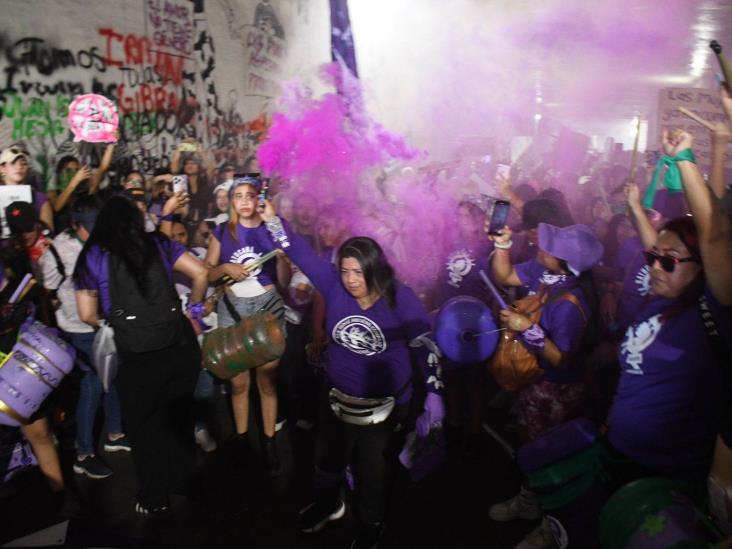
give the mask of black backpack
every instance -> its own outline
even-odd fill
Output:
[[[157,256],[145,273],[146,296],[142,294],[136,282],[121,259],[113,255],[109,255],[109,288],[111,307],[108,321],[114,330],[117,348],[130,352],[140,353],[160,350],[175,344],[181,339],[183,332],[183,319],[180,301],[169,279],[161,258]]]

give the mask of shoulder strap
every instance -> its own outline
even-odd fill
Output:
[[[53,256],[55,260],[57,269],[62,278],[58,285],[56,289],[59,289],[65,280],[67,276],[65,268],[58,252],[56,248],[53,243],[49,243],[49,249]]]
[[[576,306],[580,313],[585,324],[587,323],[587,318],[584,310],[576,295],[571,292],[564,292],[551,301],[558,301],[562,300],[571,302]]]
[[[226,307],[230,315],[238,324],[242,319],[231,302],[228,296],[228,293],[224,289],[223,299]]]
[[[713,315],[710,309],[708,301],[704,293],[701,293],[698,299],[698,309],[704,326],[707,333],[710,345],[714,354],[722,364],[732,364],[727,347],[723,342]]]

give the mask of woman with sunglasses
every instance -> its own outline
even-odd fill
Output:
[[[717,274],[701,261],[711,260],[716,265],[720,245],[724,246],[724,239],[709,239],[710,230],[705,226],[710,200],[701,207],[699,197],[690,196],[687,188],[687,198],[695,216],[672,219],[661,228],[652,246],[644,253],[650,272],[650,296],[640,308],[635,321],[628,329],[619,349],[620,379],[610,415],[608,438],[613,448],[633,462],[625,470],[625,481],[640,476],[661,475],[681,479],[702,481],[708,473],[720,418],[722,399],[721,388],[723,368],[714,336],[709,333],[702,316],[702,308],[708,308],[717,322],[723,342],[729,336],[728,327],[732,318],[731,298],[721,290]],[[686,185],[687,179],[698,186],[700,197],[708,191],[692,161],[679,159],[677,164]],[[647,245],[654,230],[644,215],[637,215],[637,188],[630,187],[629,198],[634,216],[639,222],[639,233]],[[675,157],[683,150],[690,148],[691,140],[687,138],[673,140],[666,134],[664,142],[667,155]]]

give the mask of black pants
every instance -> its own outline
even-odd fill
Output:
[[[397,405],[387,420],[374,425],[360,426],[344,423],[335,416],[330,407],[325,390],[320,403],[315,450],[315,483],[316,501],[336,506],[346,466],[350,464],[355,478],[356,514],[358,519],[364,523],[378,523],[384,520],[387,500],[398,453],[404,441],[404,429],[402,425],[408,415],[409,403]]]
[[[140,486],[138,500],[145,507],[154,508],[166,505],[169,492],[185,493],[186,483],[193,471],[195,454],[192,417],[193,396],[201,361],[200,349],[188,320],[184,320],[185,326],[181,340],[176,344],[161,350],[143,353],[136,353],[119,349],[120,365],[116,382],[127,434],[131,442],[133,458]]]

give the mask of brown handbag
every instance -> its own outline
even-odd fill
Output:
[[[538,356],[527,349],[523,344],[520,338],[520,332],[507,329],[503,331],[496,351],[488,364],[489,369],[495,380],[506,391],[517,391],[527,385],[537,381],[543,376],[543,371],[539,365]],[[547,303],[562,300],[570,301],[580,310],[584,322],[586,323],[585,313],[577,297],[571,292],[564,292],[549,300],[549,294],[546,288],[542,285],[537,293],[515,301],[514,308],[517,312],[528,317],[533,324],[539,324],[543,308]]]

